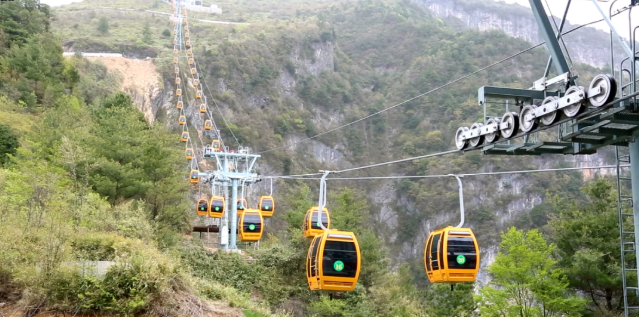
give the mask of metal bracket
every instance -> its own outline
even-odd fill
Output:
[[[567,83],[570,79],[570,74],[571,73],[567,72],[565,73],[560,75],[552,78],[550,79],[545,78],[547,77],[543,77],[533,83],[533,87],[529,88],[532,90],[542,91],[547,89],[549,86],[560,83]]]

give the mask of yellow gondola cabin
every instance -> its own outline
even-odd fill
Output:
[[[195,169],[192,169],[190,173],[190,182],[196,184],[198,183],[200,178],[199,174],[199,170]]]
[[[208,119],[206,119],[204,123],[204,129],[207,130],[211,130],[212,126],[212,120]]]
[[[190,40],[187,40],[185,44],[186,47],[188,48],[192,47],[191,46]]]
[[[173,45],[178,45],[178,41],[176,37],[173,42]]]
[[[312,238],[324,231],[318,223],[318,206],[315,206],[307,210],[307,211],[302,229],[304,232],[306,238]],[[321,214],[321,221],[325,228],[330,228],[330,216],[328,212],[327,208],[324,207]]]
[[[174,48],[174,55],[177,55],[179,53],[179,49],[178,48]]]
[[[184,125],[186,122],[186,116],[182,115],[180,115],[179,118],[179,123],[180,125]]]
[[[213,196],[210,202],[210,206],[209,217],[217,218],[221,218],[223,216],[225,208],[225,200],[223,196]]]
[[[240,217],[239,234],[240,232],[240,241],[246,241],[251,242],[260,240],[262,236],[263,230],[263,219],[259,210],[253,209],[246,209]]]
[[[206,104],[202,103],[201,105],[200,103],[199,112],[202,113],[206,113],[207,108]]]
[[[183,108],[183,100],[182,102],[181,100],[177,102],[177,108],[178,110]]]
[[[199,79],[194,79],[193,81],[193,85],[196,87],[200,86],[199,85]]]
[[[189,33],[187,32],[185,32],[184,37],[188,39],[189,37]]]
[[[189,58],[188,60],[188,64],[191,65],[195,64],[194,63],[194,59],[193,58]]]
[[[192,55],[192,49],[188,49],[187,51],[187,55],[190,56]]]
[[[196,75],[197,73],[197,72],[196,68],[191,68],[191,73],[192,75]]]
[[[475,237],[471,229],[467,228],[457,228],[450,226],[443,229],[432,231],[425,246],[424,257],[425,268],[428,278],[431,283],[446,283],[469,282],[475,281],[480,265],[480,260],[479,247]]]
[[[181,140],[182,142],[186,142],[189,138],[189,133],[187,131],[183,131],[181,135]]]
[[[221,147],[221,142],[218,140],[213,140],[211,144],[211,146],[215,152],[220,151]]]
[[[203,95],[203,92],[201,90],[197,90],[196,93],[196,99],[201,99]]]
[[[180,73],[179,72],[179,67],[175,67],[174,72],[176,74]]]
[[[181,78],[177,77],[176,76],[175,83],[176,85],[180,85],[181,83]]]
[[[185,156],[187,160],[189,160],[193,158],[194,152],[192,148],[186,148],[185,152]]]
[[[306,264],[307,280],[310,290],[351,291],[355,288],[359,277],[361,262],[360,249],[355,234],[351,232],[332,230],[327,230],[316,236],[311,243],[307,256]]]
[[[204,216],[208,215],[208,203],[206,199],[199,199],[197,205],[196,211],[198,216]]]
[[[182,94],[182,89],[178,88],[177,90],[176,88],[176,96],[181,96]]]
[[[236,202],[237,206],[237,213],[240,214],[244,212],[244,210],[248,208],[248,204],[246,198],[238,198]]]
[[[174,57],[173,62],[174,60],[174,64],[178,64],[179,62],[179,58],[178,57]]]
[[[261,212],[263,217],[272,217],[275,209],[275,203],[273,197],[269,196],[261,196],[258,204],[258,208]]]

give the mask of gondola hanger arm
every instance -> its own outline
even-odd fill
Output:
[[[461,219],[460,223],[456,226],[458,228],[463,227],[465,219],[464,203],[463,196],[463,187],[461,179],[459,175],[451,174],[448,175],[456,178],[458,182],[459,187],[459,191],[460,211]]]

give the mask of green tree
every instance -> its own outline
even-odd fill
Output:
[[[101,17],[99,20],[97,30],[102,34],[107,34],[109,30],[109,25],[108,21],[106,17]]]
[[[7,163],[9,159],[9,155],[15,155],[19,144],[18,139],[14,132],[8,125],[0,124],[0,166],[1,166]]]
[[[148,21],[146,22],[145,23],[142,32],[142,40],[144,43],[151,44],[152,42],[152,35]]]
[[[549,224],[553,239],[557,245],[557,250],[560,257],[559,265],[564,269],[572,288],[584,293],[591,300],[589,309],[594,316],[605,316],[611,313],[618,313],[624,311],[620,299],[623,293],[623,287],[620,272],[621,271],[618,225],[617,196],[612,182],[605,179],[599,179],[588,184],[581,189],[587,195],[587,201],[579,201],[564,199],[555,196],[552,200],[554,209],[560,212]]]
[[[163,30],[162,35],[162,36],[167,37],[167,38],[171,36],[171,34],[170,30],[167,29]]]
[[[473,283],[457,283],[451,292],[449,284],[437,284],[432,284],[426,292],[425,298],[428,306],[428,310],[433,317],[466,317],[471,316],[476,307],[473,297]]]
[[[513,227],[503,234],[500,249],[494,263],[486,270],[494,276],[491,284],[498,288],[487,286],[481,289],[476,299],[482,316],[491,317],[525,317],[580,316],[585,305],[585,301],[567,291],[568,281],[562,269],[556,267],[557,261],[551,258],[556,247],[552,244],[548,244],[539,231],[533,230],[526,232]]]

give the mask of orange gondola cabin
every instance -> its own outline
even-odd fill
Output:
[[[207,108],[206,104],[202,103],[201,105],[200,103],[199,112],[202,113],[206,113]]]
[[[269,196],[261,196],[259,201],[258,204],[258,208],[261,212],[263,217],[272,217],[275,209],[275,203],[273,197]]]
[[[180,85],[181,83],[181,78],[177,77],[176,76],[175,83],[176,85]]]
[[[475,281],[480,265],[480,258],[479,247],[471,228],[456,228],[448,225],[448,227],[431,232],[425,246],[424,255],[424,259],[425,267],[428,278],[431,283],[446,283],[469,282]]]
[[[310,290],[347,291],[353,291],[356,285],[360,274],[361,259],[359,246],[354,233],[350,232],[334,230],[326,230],[314,237],[312,241],[307,255],[306,266],[307,280]]]
[[[187,32],[185,32],[184,37],[188,39],[189,37],[189,33]]]
[[[177,90],[176,88],[176,96],[181,96],[182,94],[182,89],[178,88]]]
[[[218,140],[213,140],[211,144],[211,146],[215,152],[220,151],[221,147],[221,142]]]
[[[174,57],[173,62],[174,60],[174,64],[178,64],[179,62],[179,61],[178,57]]]
[[[177,108],[178,110],[183,108],[183,100],[182,102],[181,100],[177,102]]]
[[[207,118],[204,122],[204,129],[207,130],[211,130],[212,126],[212,120],[208,119]]]
[[[204,216],[208,215],[209,210],[208,205],[208,203],[206,199],[199,199],[197,205],[196,211],[198,216]]]
[[[188,49],[187,51],[187,55],[190,56],[192,56],[192,49]]]
[[[181,140],[182,142],[186,142],[189,138],[189,133],[187,131],[183,131],[181,135]]]
[[[177,74],[179,73],[179,67],[175,67],[174,69],[174,73]]]
[[[187,160],[189,160],[193,158],[194,152],[192,148],[186,148],[185,152],[185,156]]]
[[[238,198],[236,202],[237,206],[237,211],[238,215],[244,212],[244,210],[248,208],[247,198]],[[231,171],[230,167],[229,168]]]
[[[186,40],[185,46],[188,48],[192,47],[191,46],[190,40]]]
[[[261,213],[256,209],[245,209],[240,218],[240,223],[239,227],[240,241],[244,241],[251,242],[258,241],[261,239],[263,231],[263,219]]]
[[[199,170],[195,169],[192,169],[190,173],[190,182],[196,184],[198,183],[200,178],[199,174]]]
[[[193,86],[198,87],[199,85],[199,79],[194,79],[193,82]]]
[[[225,208],[225,198],[222,196],[213,196],[210,202],[210,206],[209,217],[217,218],[221,218],[223,216]]]
[[[191,73],[192,75],[196,75],[197,73],[197,72],[196,68],[191,68]]]
[[[180,115],[179,118],[179,123],[180,125],[184,125],[186,122],[186,116],[184,115]]]
[[[188,59],[188,63],[189,65],[193,65],[194,64],[194,60],[192,57]]]
[[[307,210],[307,211],[302,229],[304,232],[306,238],[312,238],[319,234],[323,233],[324,230],[321,227],[318,222],[318,213],[319,207],[315,206]],[[330,228],[330,216],[328,212],[328,209],[324,207],[320,216],[322,224],[326,228]]]

